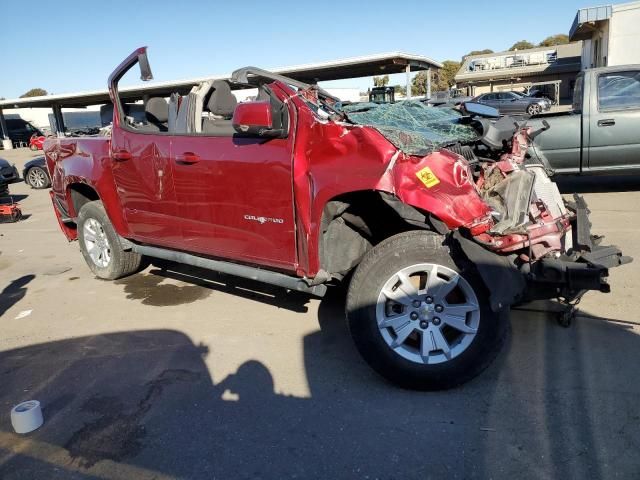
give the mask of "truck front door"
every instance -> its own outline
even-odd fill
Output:
[[[174,183],[183,237],[183,249],[194,252],[294,271],[296,260],[293,187],[292,174],[293,127],[286,138],[269,138],[238,136],[234,130],[228,117],[227,120],[214,120],[211,129],[203,128],[202,134],[172,135],[172,151]]]
[[[605,72],[598,74],[595,81],[597,92],[592,92],[588,124],[588,170],[608,170],[640,168],[640,70],[627,70],[625,71]]]

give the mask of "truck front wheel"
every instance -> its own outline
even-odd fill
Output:
[[[461,269],[454,260],[442,236],[424,231],[412,231],[396,235],[379,244],[367,253],[353,275],[349,288],[346,308],[349,328],[358,350],[370,366],[382,376],[401,387],[422,390],[433,390],[450,388],[470,380],[487,367],[499,352],[508,331],[508,314],[493,312],[489,306],[487,291],[472,265]]]
[[[130,251],[125,251],[120,243],[120,239],[109,220],[103,205],[101,201],[92,201],[83,205],[78,215],[78,237],[81,251],[88,266],[99,279],[114,280],[135,273],[141,266],[141,255]]]

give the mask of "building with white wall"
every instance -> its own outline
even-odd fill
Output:
[[[580,9],[577,13],[569,33],[571,41],[583,40],[581,64],[583,69],[596,67],[632,64],[640,64],[640,1],[627,3],[586,8]]]

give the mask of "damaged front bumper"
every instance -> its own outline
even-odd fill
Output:
[[[515,254],[506,255],[493,252],[483,247],[458,231],[454,232],[453,239],[469,260],[475,264],[489,292],[491,307],[496,311],[511,305],[528,301],[559,298],[569,302],[582,296],[586,291],[593,290],[607,293],[611,290],[607,280],[609,269],[629,263],[634,259],[623,255],[618,247],[601,245],[602,237],[592,235],[590,231],[591,225],[588,218],[589,211],[585,201],[580,195],[574,194],[574,202],[569,205],[576,213],[571,222],[572,247],[569,252],[551,254],[532,262],[524,262]]]
[[[601,245],[603,237],[590,234],[591,224],[588,217],[590,212],[582,196],[574,194],[574,202],[570,205],[576,214],[571,224],[571,230],[573,238],[571,251],[556,257],[546,257],[531,265],[527,264],[523,265],[521,269],[527,278],[531,291],[527,297],[534,299],[559,297],[569,300],[580,297],[585,291],[596,290],[606,293],[610,292],[610,286],[607,282],[609,269],[629,263],[634,259],[628,256],[624,256],[618,247]]]

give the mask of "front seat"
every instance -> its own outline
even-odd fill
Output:
[[[215,80],[212,85],[213,91],[207,104],[208,111],[217,118],[204,118],[202,132],[215,135],[232,135],[235,133],[231,121],[237,103],[237,99],[232,93],[229,85],[226,81],[220,80]]]
[[[148,99],[145,105],[145,114],[148,124],[139,129],[147,131],[156,131],[167,132],[168,128],[167,126],[169,110],[168,104],[165,98],[159,97],[153,97]]]

